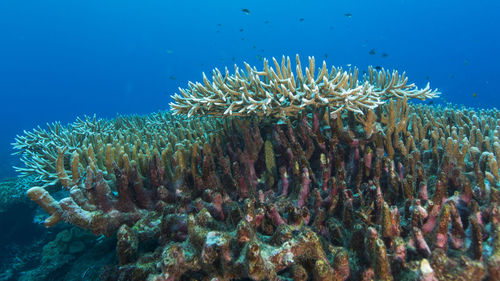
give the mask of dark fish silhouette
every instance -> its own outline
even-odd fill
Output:
[[[265,20],[264,22],[265,24],[269,24],[269,20]]]
[[[245,8],[241,9],[241,10],[244,14],[249,15],[250,14],[250,10]]]
[[[374,67],[374,68],[379,71],[383,68],[382,67],[378,65]]]
[[[349,18],[353,17],[352,16],[352,14],[350,13],[346,13],[343,15]]]
[[[371,49],[369,52],[370,55],[375,55],[376,51],[375,53],[375,49]]]
[[[385,58],[389,55],[386,53],[382,53],[381,57],[384,58]]]
[[[328,54],[326,52],[324,55],[325,59],[329,58],[328,57]]]
[[[304,18],[300,18],[299,21],[302,22],[304,21]]]
[[[241,32],[242,32],[245,30],[243,29],[238,30]]]
[[[170,78],[168,79],[172,80],[176,80],[176,76],[172,75],[168,77]]]

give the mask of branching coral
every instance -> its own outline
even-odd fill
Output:
[[[80,174],[85,174],[88,165],[94,173],[99,169],[103,170],[104,177],[109,180],[114,174],[113,162],[121,168],[135,160],[140,172],[147,173],[147,161],[154,152],[159,154],[162,162],[169,161],[170,157],[175,154],[182,162],[182,154],[187,153],[194,142],[206,142],[210,135],[221,128],[219,120],[209,120],[205,118],[200,118],[196,120],[185,120],[185,118],[174,116],[168,112],[160,112],[146,116],[119,117],[114,120],[110,120],[91,118],[79,119],[66,127],[58,123],[47,125],[47,129],[38,128],[21,136],[17,136],[13,145],[26,167],[14,167],[23,176],[35,175],[37,180],[41,182],[43,187],[51,186],[59,182],[68,188],[77,183],[80,178]],[[68,170],[71,181],[63,168]]]
[[[418,93],[409,91],[405,97],[395,87],[385,95],[379,94],[378,99],[402,95],[374,109],[360,106],[365,116],[356,115],[357,110],[340,110],[332,117],[329,106],[311,107],[305,112],[297,111],[282,122],[271,122],[264,116],[219,118],[180,118],[167,114],[128,118],[117,121],[102,121],[107,133],[89,133],[73,146],[68,126],[50,131],[37,131],[17,138],[16,147],[22,150],[21,154],[46,160],[35,163],[27,161],[26,173],[51,175],[47,182],[58,181],[66,188],[65,198],[56,201],[44,187],[33,187],[27,194],[50,214],[47,226],[63,221],[91,230],[97,234],[116,235],[118,261],[112,280],[219,280],[251,279],[256,280],[372,280],[413,280],[498,279],[500,268],[500,227],[498,165],[500,149],[500,112],[408,104],[408,99]],[[385,88],[389,77],[368,80],[372,88]],[[270,76],[282,77],[291,68],[286,65]],[[228,76],[221,83],[237,83]],[[42,149],[38,143],[47,145],[51,149]]]
[[[397,98],[416,98],[423,99],[436,97],[440,94],[435,90],[431,90],[428,85],[423,89],[419,89],[413,84],[408,84],[405,74],[399,75],[398,71],[389,72],[384,70],[378,71],[370,67],[362,82],[358,80],[358,69],[345,71],[341,68],[332,67],[329,73],[325,61],[315,76],[315,57],[309,57],[309,66],[303,70],[297,54],[296,70],[294,74],[289,57],[283,57],[281,65],[273,58],[275,69],[264,59],[264,70],[258,70],[245,63],[246,72],[235,66],[235,74],[230,74],[226,67],[224,75],[217,69],[213,70],[211,83],[203,73],[203,82],[189,83],[189,89],[180,89],[181,95],[173,95],[174,102],[170,104],[173,112],[185,114],[189,117],[196,114],[222,116],[246,116],[250,115],[283,117],[295,115],[306,108],[312,108],[325,107],[329,108],[332,114],[345,110],[361,113],[363,109],[374,109],[388,99]]]

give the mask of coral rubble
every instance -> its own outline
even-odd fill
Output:
[[[145,117],[122,117],[116,120],[80,120],[69,127],[55,125],[46,130],[38,129],[18,138],[15,147],[19,149],[27,167],[21,170],[27,174],[38,174],[47,186],[57,181],[67,190],[67,197],[57,201],[45,187],[32,187],[27,194],[48,212],[47,227],[63,221],[91,230],[95,234],[116,235],[119,264],[105,280],[232,280],[249,278],[253,280],[401,280],[498,280],[500,269],[500,215],[499,210],[500,112],[496,110],[475,110],[410,104],[406,99],[420,91],[424,96],[433,92],[427,89],[402,95],[385,96],[379,91],[377,97],[388,101],[375,107],[355,105],[349,110],[338,110],[339,106],[306,107],[277,122],[265,113],[254,116],[218,118],[174,116],[169,113],[160,113]],[[235,81],[217,74],[218,86]],[[277,72],[267,69],[266,73],[285,79],[277,66]],[[254,81],[248,76],[261,74],[248,67],[247,83]],[[395,84],[407,85],[396,75],[392,75]],[[314,62],[305,76],[314,77]],[[280,69],[290,76],[290,65]],[[369,83],[359,87],[381,88]],[[191,92],[200,90],[199,85],[191,88]]]

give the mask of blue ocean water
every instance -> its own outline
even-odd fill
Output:
[[[413,1],[409,0],[389,1],[165,1],[152,0],[148,1],[64,1],[2,0],[0,4],[0,92],[2,100],[0,114],[0,178],[15,176],[12,165],[19,165],[10,146],[16,134],[53,121],[72,122],[77,116],[94,115],[110,119],[118,114],[144,114],[169,108],[170,95],[187,86],[187,81],[200,81],[202,72],[210,73],[213,67],[232,69],[234,64],[242,65],[243,61],[261,67],[263,58],[300,55],[303,59],[313,55],[318,60],[326,60],[329,65],[345,66],[349,64],[365,69],[368,65],[405,70],[410,79],[422,87],[430,80],[432,87],[441,89],[443,97],[435,103],[449,102],[483,108],[500,107],[497,84],[500,79],[500,35],[500,2],[483,0],[473,1]]]

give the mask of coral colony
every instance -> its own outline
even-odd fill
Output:
[[[119,117],[113,120],[80,119],[68,126],[56,124],[18,136],[14,145],[26,166],[18,169],[22,175],[36,175],[41,183],[26,193],[50,215],[44,223],[49,227],[62,221],[90,230],[97,235],[116,236],[119,264],[107,274],[110,280],[355,280],[500,280],[500,214],[499,210],[500,114],[498,110],[475,110],[407,103],[410,98],[426,99],[438,96],[437,91],[408,84],[405,74],[371,69],[358,81],[358,70],[327,69],[326,64],[315,70],[315,58],[309,58],[309,67],[303,69],[297,57],[295,73],[288,58],[271,66],[265,60],[263,71],[246,65],[245,72],[237,68],[233,74],[214,69],[211,82],[205,75],[202,83],[192,83],[173,98],[172,111],[142,116]],[[59,184],[68,196],[57,200],[51,195]]]

